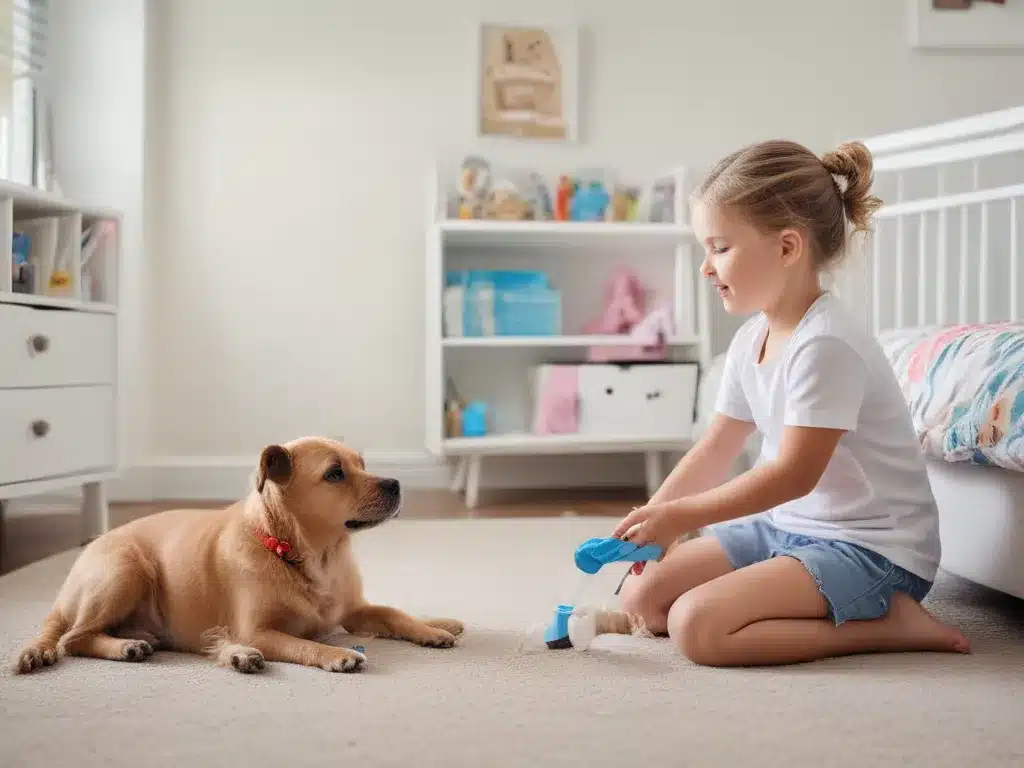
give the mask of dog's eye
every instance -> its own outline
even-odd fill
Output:
[[[324,475],[324,481],[332,483],[340,483],[345,481],[345,474],[343,470],[340,466],[336,466],[329,469]]]

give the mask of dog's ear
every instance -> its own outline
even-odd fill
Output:
[[[287,484],[291,477],[292,471],[292,461],[291,456],[287,449],[279,445],[268,445],[262,452],[260,459],[257,480],[257,491],[262,493],[267,479],[282,486]]]

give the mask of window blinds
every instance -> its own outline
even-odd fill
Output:
[[[50,10],[51,0],[0,0],[0,55],[4,60],[4,73],[10,73],[13,78],[33,77],[43,74],[46,69],[48,47]]]

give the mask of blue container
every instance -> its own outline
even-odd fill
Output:
[[[446,288],[457,287],[462,290],[461,307],[461,319],[462,335],[470,337],[493,336],[548,336],[561,334],[561,292],[550,287],[546,272],[531,270],[455,270],[447,273],[445,279]]]
[[[561,334],[561,292],[549,289],[532,289],[523,291],[516,290],[496,292],[494,299],[494,315],[495,333],[499,336],[552,336]]]
[[[465,407],[462,414],[462,432],[465,437],[481,437],[487,435],[487,404],[481,401],[471,401]]]

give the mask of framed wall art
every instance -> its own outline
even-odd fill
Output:
[[[920,50],[1001,51],[1024,51],[1024,3],[1020,0],[905,0],[908,10],[911,45]]]
[[[477,132],[486,138],[499,136],[533,140],[574,141],[578,139],[579,38],[576,27],[485,23],[479,26],[475,75],[477,102]]]

